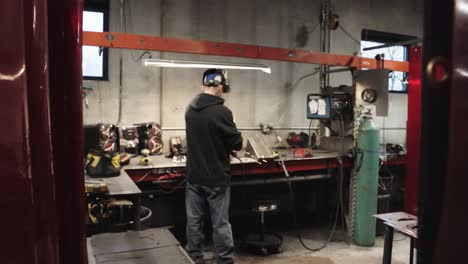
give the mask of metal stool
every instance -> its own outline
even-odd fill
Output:
[[[246,248],[256,253],[259,253],[263,255],[267,255],[272,254],[279,253],[283,238],[279,234],[269,233],[265,232],[265,213],[275,211],[278,207],[278,203],[264,203],[260,204],[253,208],[253,211],[260,214],[260,231],[257,233],[252,233],[247,236],[244,243],[245,243]]]

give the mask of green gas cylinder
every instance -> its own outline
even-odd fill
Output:
[[[362,117],[358,132],[358,143],[357,141],[358,152],[355,163],[356,174],[354,196],[355,194],[354,237],[354,243],[361,246],[373,246],[375,241],[376,219],[372,216],[377,213],[378,191],[379,156],[379,131],[374,122],[371,116],[367,115]]]

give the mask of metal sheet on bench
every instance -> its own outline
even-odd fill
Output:
[[[397,231],[414,238],[417,238],[417,231],[418,220],[416,216],[402,212],[393,212],[395,213],[379,214],[373,216],[383,221],[387,225],[393,227]]]
[[[392,213],[380,214],[374,215],[375,217],[384,221],[401,221],[402,219],[406,219],[417,220],[417,217],[410,214],[408,214],[404,212],[394,212]]]
[[[91,245],[93,248],[93,252],[95,256],[106,254],[126,252],[130,251],[175,246],[179,246],[180,244],[170,232],[168,229],[149,229],[141,231],[129,231],[125,233],[113,233],[101,234],[91,237]]]
[[[157,248],[143,250],[120,253],[101,255],[96,256],[96,264],[150,264],[188,264],[193,263],[187,255],[180,246],[171,246],[167,247]]]
[[[122,169],[120,175],[121,176],[114,177],[98,178],[94,178],[86,176],[85,181],[94,182],[98,182],[106,183],[109,191],[108,195],[131,195],[140,194],[141,190],[138,187],[129,176],[126,171]]]

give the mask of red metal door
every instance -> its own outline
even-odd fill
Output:
[[[468,215],[467,205],[468,167],[467,152],[468,146],[468,138],[466,134],[468,127],[467,119],[468,113],[468,50],[466,46],[468,42],[468,2],[464,0],[443,1],[435,0],[425,1],[425,21],[424,44],[422,101],[422,122],[420,175],[419,216],[418,263],[466,263],[466,246]]]
[[[444,162],[446,162],[446,169],[441,176],[445,178],[445,183],[443,187],[441,201],[442,208],[439,217],[439,229],[438,236],[435,242],[433,263],[466,263],[466,240],[468,236],[466,225],[468,221],[468,198],[467,193],[468,179],[467,175],[468,171],[468,138],[467,134],[468,128],[468,51],[467,47],[468,41],[468,0],[457,0],[452,2],[451,10],[453,14],[453,19],[448,21],[453,33],[451,41],[451,55],[448,59],[449,66],[447,67],[449,74],[447,81],[449,86],[445,92],[450,102],[447,110],[450,114],[446,117],[448,124],[447,129],[447,150]],[[438,77],[443,76],[443,69],[436,69]]]

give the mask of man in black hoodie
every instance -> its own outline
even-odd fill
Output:
[[[186,203],[187,225],[186,233],[187,239],[186,250],[196,263],[204,263],[202,246],[204,241],[203,223],[205,214],[209,212],[213,228],[213,239],[217,256],[217,263],[234,263],[233,255],[234,247],[231,226],[229,222],[230,186],[230,155],[233,150],[240,150],[242,146],[242,138],[233,121],[232,113],[223,103],[222,94],[229,91],[229,85],[222,71],[217,69],[209,69],[203,73],[203,84],[204,92],[196,96],[189,105],[185,114],[187,146],[187,172]]]

